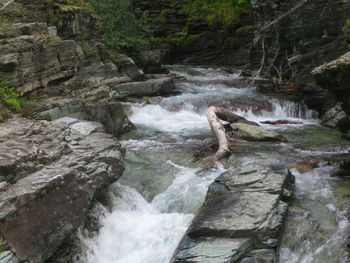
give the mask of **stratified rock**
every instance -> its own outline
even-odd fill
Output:
[[[49,35],[48,28],[46,23],[21,23],[12,25],[13,29],[6,28],[0,29],[7,33],[0,32],[3,36],[0,40],[0,79],[7,82],[18,89],[21,94],[24,94],[40,88],[45,88],[60,81],[73,77],[77,72],[78,65],[83,56],[82,50],[74,40],[62,40],[57,36]]]
[[[109,87],[115,91],[113,98],[117,99],[129,96],[140,97],[144,96],[165,95],[175,91],[175,84],[171,78],[162,78],[160,79],[151,79],[146,81],[140,82],[133,82],[117,85],[116,86],[112,85]]]
[[[108,133],[118,136],[125,132],[132,130],[134,126],[130,121],[119,103],[114,103],[104,102],[93,104],[86,103],[82,100],[72,99],[61,99],[48,102],[37,109],[33,116],[35,118],[41,120],[48,120],[50,121],[65,117],[70,117],[84,120],[100,122]]]
[[[251,141],[282,141],[285,139],[281,135],[273,131],[270,131],[263,128],[259,126],[243,123],[238,123],[240,122],[231,124],[232,132],[234,137],[240,138]]]
[[[338,104],[333,108],[326,112],[322,117],[321,124],[327,127],[334,128],[338,128],[344,131],[348,130],[350,127],[350,120],[346,113],[340,104]]]
[[[342,56],[328,63],[326,63],[314,69],[312,73],[316,78],[318,84],[322,87],[332,90],[337,91],[342,90],[346,90],[350,93],[350,51]]]
[[[19,261],[38,262],[44,262],[59,248],[63,241],[75,233],[78,227],[82,225],[96,194],[118,179],[124,170],[123,152],[119,143],[114,137],[103,132],[103,126],[95,122],[80,121],[72,118],[66,118],[51,122],[14,118],[0,125],[0,178],[4,185],[0,192],[0,230],[8,248],[14,252]],[[14,259],[8,262],[14,263]]]
[[[287,170],[277,165],[273,168],[257,166],[242,167],[239,171],[229,171],[219,177],[210,185],[205,202],[178,248],[172,262],[233,262],[246,257],[257,257],[255,249],[266,249],[274,255],[279,244],[280,232],[288,205],[283,199],[284,194],[291,191],[292,176]]]

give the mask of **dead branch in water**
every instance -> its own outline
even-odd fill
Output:
[[[211,128],[215,135],[217,139],[219,144],[219,148],[215,155],[213,159],[213,163],[214,162],[218,161],[224,157],[226,157],[230,152],[228,141],[225,129],[221,123],[220,124],[219,116],[224,117],[226,116],[225,113],[226,110],[218,107],[212,106],[208,108],[207,118]]]

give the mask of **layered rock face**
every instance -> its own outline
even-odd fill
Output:
[[[237,171],[225,173],[216,179],[209,188],[205,202],[179,246],[173,258],[173,262],[274,262],[279,241],[281,227],[285,218],[293,182],[293,176],[284,168],[277,165],[270,167],[254,166],[243,167]]]
[[[78,65],[83,56],[83,51],[74,40],[62,40],[54,33],[50,34],[50,29],[46,23],[19,23],[7,28],[8,32],[2,31],[0,43],[1,47],[0,56],[0,79],[16,87],[21,94],[25,94],[40,88],[48,88],[56,83],[70,78],[76,75]]]
[[[133,128],[119,101],[124,99],[125,95],[139,97],[171,92],[175,87],[170,79],[165,76],[146,76],[128,56],[108,51],[103,42],[100,28],[92,11],[83,5],[84,1],[31,1],[19,0],[11,3],[10,8],[0,10],[0,80],[17,89],[19,93],[36,102],[32,120],[15,117],[0,125],[0,262],[43,262],[58,259],[65,262],[73,261],[77,229],[90,222],[88,215],[100,193],[121,176],[124,169],[124,152],[119,143],[114,137]],[[9,118],[0,104],[0,121]]]
[[[0,209],[2,241],[2,248],[8,248],[1,255],[14,253],[13,257],[20,261],[43,262],[52,256],[66,238],[76,231],[78,227],[82,226],[96,194],[118,179],[124,170],[123,158],[123,151],[118,141],[111,135],[104,133],[102,124],[94,122],[81,121],[70,118],[63,118],[54,122],[36,121],[19,118],[14,118],[0,125],[0,172],[1,178]]]
[[[194,18],[189,16],[183,8],[189,1],[180,0],[150,1],[132,0],[134,8],[147,11],[150,26],[154,34],[154,41],[151,41],[150,48],[152,54],[157,54],[157,58],[163,63],[209,64],[229,65],[233,64],[241,66],[249,63],[249,50],[254,34],[253,18],[247,14],[242,15],[241,19],[223,29],[222,22],[216,21],[209,25],[204,16]],[[150,59],[147,55],[146,62],[148,63]]]
[[[323,114],[334,106],[337,101],[337,95],[317,82],[311,73],[313,69],[342,55],[348,50],[348,46],[343,36],[342,28],[349,17],[350,9],[350,1],[306,0],[281,1],[277,0],[262,1],[256,0],[250,1],[249,13],[241,15],[240,19],[231,25],[225,34],[220,34],[225,27],[219,23],[209,26],[204,17],[194,20],[190,20],[183,7],[185,1],[140,1],[134,0],[135,7],[149,12],[151,26],[154,31],[154,36],[157,41],[152,42],[149,50],[163,55],[160,60],[167,63],[174,63],[230,65],[241,68],[245,66],[255,70],[261,68],[264,74],[288,81],[287,93],[291,93],[304,101],[310,107]],[[280,85],[275,91],[285,93]]]

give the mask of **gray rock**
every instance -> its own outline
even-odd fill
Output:
[[[350,87],[349,82],[350,84],[350,52],[347,53],[332,61],[324,64],[314,69],[312,72],[316,79],[318,84],[322,87],[332,90],[345,90],[349,91]]]
[[[340,129],[345,131],[350,128],[350,120],[340,104],[338,104],[323,115],[321,120],[321,124],[327,127],[334,128],[340,128]]]
[[[106,131],[111,134],[118,136],[122,133],[133,129],[134,127],[123,110],[123,109],[119,103],[102,102],[94,104],[86,103],[82,100],[68,99],[62,99],[60,100],[54,100],[43,105],[37,109],[33,116],[35,118],[41,120],[54,120],[65,117],[70,117],[84,120],[95,121],[102,123]],[[100,92],[104,93],[103,88]],[[97,88],[94,92],[98,92]],[[85,96],[89,96],[88,92]]]
[[[205,202],[178,248],[173,258],[173,262],[235,262],[239,259],[243,259],[244,255],[257,249],[266,249],[275,251],[279,243],[280,232],[287,210],[288,204],[281,200],[282,194],[285,189],[291,190],[292,181],[291,174],[285,169],[273,169],[257,165],[244,167],[234,172],[229,171],[219,177],[214,181],[209,188]],[[217,261],[210,261],[211,257],[217,259]],[[231,246],[231,251],[227,248]],[[216,247],[220,247],[219,251]],[[254,256],[251,255],[246,258]]]
[[[231,124],[233,136],[247,140],[254,141],[283,141],[284,139],[281,135],[273,131],[269,131],[259,126],[243,123],[235,123]]]
[[[103,132],[103,126],[95,122],[80,121],[75,119],[66,118],[53,122],[28,120],[15,117],[0,125],[0,179],[11,184],[0,191],[0,229],[8,246],[14,251],[19,261],[44,262],[59,248],[63,241],[72,235],[82,225],[96,194],[118,179],[124,170],[123,158],[123,151],[119,143],[114,137]]]
[[[115,99],[121,98],[129,96],[140,97],[144,96],[165,95],[170,93],[175,90],[175,84],[171,78],[163,78],[159,79],[151,79],[146,81],[140,82],[134,82],[126,83],[115,86],[111,84],[111,88],[115,91],[113,97]]]
[[[11,32],[6,34],[6,38],[0,40],[0,79],[7,82],[18,89],[22,95],[40,88],[46,88],[54,84],[72,77],[76,75],[78,69],[78,65],[83,56],[81,49],[74,40],[61,40],[49,34],[52,30],[47,27],[46,23],[25,23],[21,24],[16,24]]]

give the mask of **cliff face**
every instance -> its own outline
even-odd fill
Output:
[[[125,96],[141,96],[157,94],[171,91],[173,84],[169,78],[153,79],[148,80],[132,59],[125,55],[109,51],[106,47],[96,17],[86,2],[81,0],[67,1],[51,1],[17,0],[0,11],[0,81],[16,88],[19,93],[36,102],[36,106],[30,119],[9,116],[0,101],[0,122],[10,119],[0,124],[0,262],[72,262],[74,243],[77,239],[77,229],[89,223],[89,214],[96,203],[98,194],[122,175],[124,168],[124,151],[115,137],[133,127],[119,103]]]
[[[241,66],[249,63],[249,51],[252,40],[254,37],[254,21],[253,17],[248,10],[241,11],[237,11],[237,17],[230,17],[230,21],[223,21],[216,19],[209,21],[205,14],[199,15],[190,14],[191,7],[186,6],[192,1],[177,0],[153,1],[132,0],[135,9],[139,9],[147,12],[149,24],[153,32],[153,38],[151,41],[149,49],[161,52],[163,62],[170,63],[203,64],[236,65]]]
[[[162,52],[164,63],[177,63],[227,65],[242,68],[258,69],[262,66],[262,72],[268,77],[274,77],[288,82],[297,96],[304,101],[307,105],[323,114],[335,105],[337,100],[332,92],[324,86],[319,86],[311,72],[316,67],[337,58],[348,50],[348,45],[344,38],[342,29],[350,13],[350,2],[341,0],[330,1],[326,0],[295,0],[289,1],[271,0],[267,1],[253,0],[249,1],[248,11],[241,13],[238,20],[228,26],[221,22],[209,24],[205,17],[193,19],[184,11],[184,1],[145,1],[133,0],[135,8],[148,11],[151,26],[154,31],[154,37],[149,48],[155,52]]]

